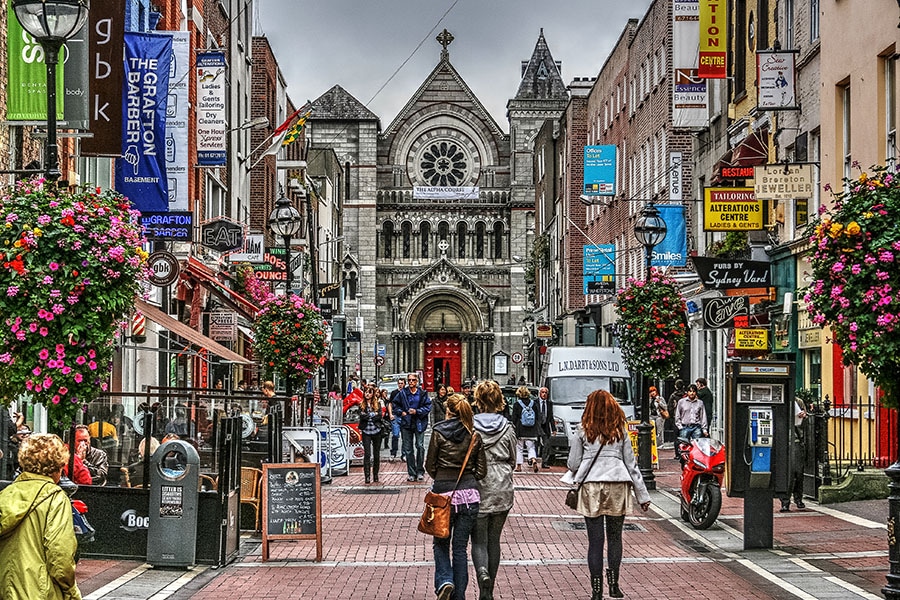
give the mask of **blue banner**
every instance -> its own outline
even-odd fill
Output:
[[[614,196],[616,192],[616,145],[611,145],[584,146],[583,174],[584,184],[584,195],[605,195]]]
[[[684,207],[680,205],[656,205],[661,217],[665,221],[667,228],[666,236],[662,242],[654,247],[651,263],[652,266],[661,267],[667,266],[680,267],[686,266],[687,258],[687,247],[686,226],[684,214]]]
[[[139,211],[168,212],[168,184],[166,175],[165,130],[170,65],[172,58],[172,38],[168,36],[125,32],[125,70],[122,106],[122,158],[116,159],[116,189],[129,198]]]
[[[601,244],[599,245],[584,245],[583,250],[583,294],[610,294],[615,293],[615,244]]]

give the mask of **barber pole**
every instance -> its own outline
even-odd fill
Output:
[[[139,311],[137,311],[133,314],[131,326],[131,337],[133,342],[138,343],[142,343],[146,341],[146,317]]]

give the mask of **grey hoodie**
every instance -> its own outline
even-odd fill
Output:
[[[516,463],[516,437],[514,427],[501,413],[479,413],[474,416],[474,427],[481,435],[488,464],[487,475],[481,481],[481,500],[478,514],[496,513],[511,510],[514,499],[512,473]]]

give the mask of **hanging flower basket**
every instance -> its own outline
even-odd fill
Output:
[[[687,333],[684,320],[685,302],[674,280],[655,269],[651,269],[650,275],[646,281],[629,277],[625,288],[618,293],[616,307],[619,319],[617,329],[619,341],[625,361],[631,371],[653,379],[663,379],[677,374],[683,359],[683,351]]]
[[[0,403],[7,404],[25,392],[47,407],[51,425],[68,428],[85,405],[107,389],[107,380],[112,363],[114,337],[141,289],[140,282],[147,278],[146,253],[142,249],[142,228],[127,199],[114,191],[85,191],[72,194],[46,186],[41,178],[0,191],[0,317],[5,325],[0,331]]]
[[[326,339],[324,322],[317,306],[292,293],[290,296],[278,296],[270,295],[265,299],[254,323],[254,351],[267,371],[274,371],[289,377],[295,390],[304,384],[326,360]]]
[[[812,283],[804,291],[804,300],[815,324],[831,327],[829,341],[841,345],[845,365],[854,364],[884,392],[883,404],[895,408],[900,404],[900,383],[897,376],[900,371],[900,290],[900,178],[895,170],[874,166],[871,174],[863,173],[856,179],[844,179],[844,190],[833,194],[835,203],[829,211],[823,208],[807,230],[814,248],[810,260]]]

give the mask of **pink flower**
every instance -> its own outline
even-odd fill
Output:
[[[97,369],[97,365],[93,360],[88,363],[88,366],[91,371],[92,369],[92,371]]]
[[[77,383],[81,383],[83,379],[83,377],[81,373],[76,372],[73,377],[74,381]]]
[[[84,365],[86,362],[86,358],[83,356],[78,356],[75,361],[77,365]]]
[[[39,351],[39,358],[42,360],[46,360],[49,356],[49,351],[45,348]]]
[[[68,391],[67,387],[63,386],[62,385],[59,389],[59,394],[61,395],[65,395]]]
[[[50,270],[54,271],[58,270],[59,266],[59,264],[55,262],[50,262],[48,266],[50,269]]]
[[[39,333],[42,337],[46,337],[47,336],[49,332],[47,328],[45,327],[40,327],[39,332]]]

